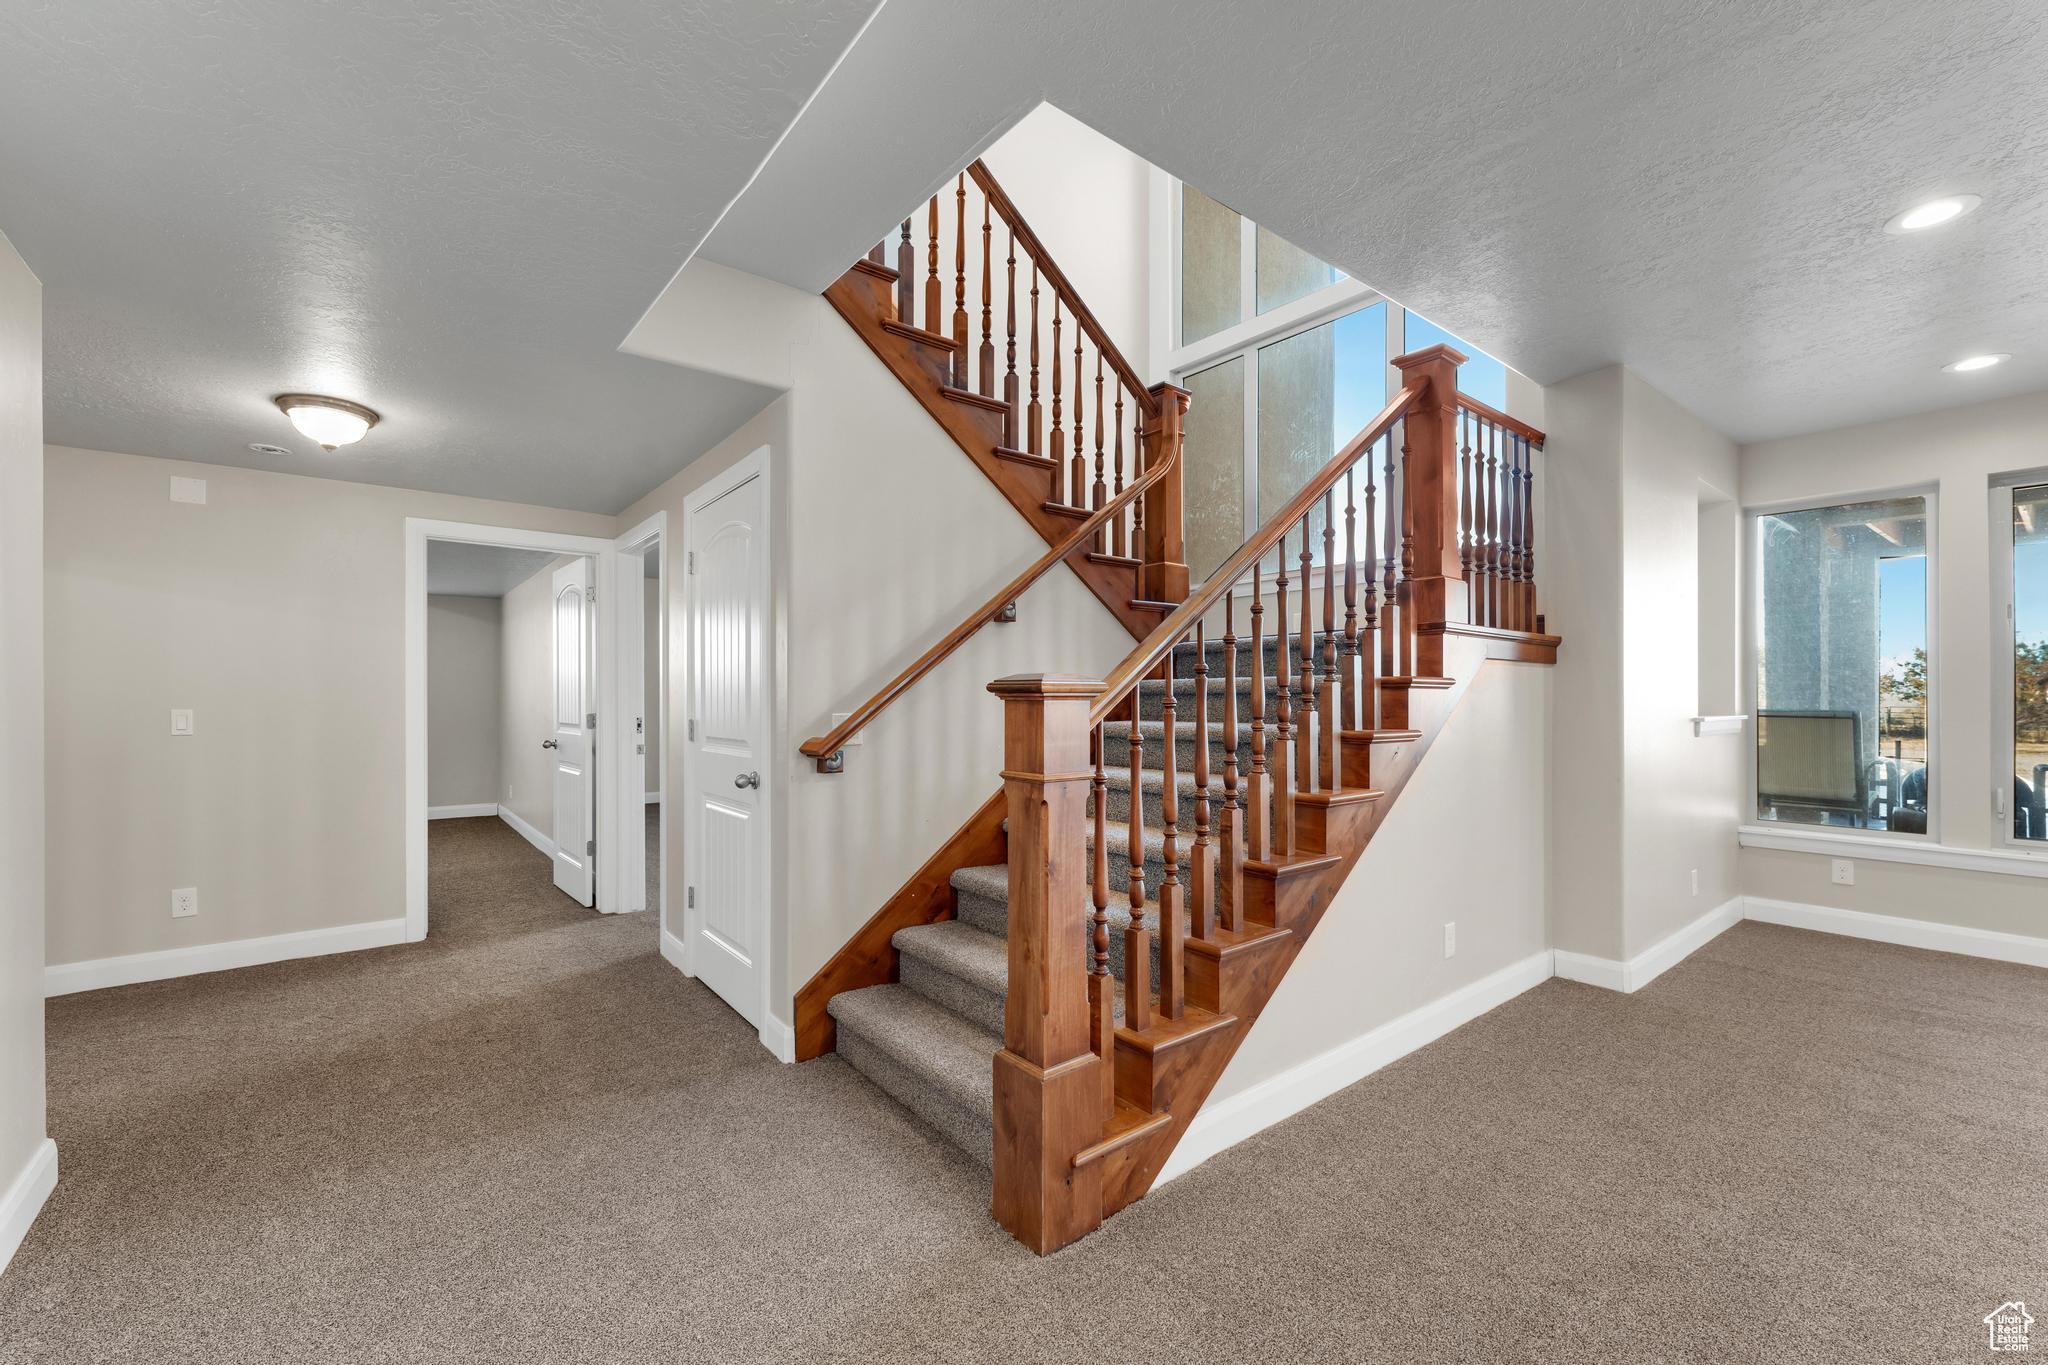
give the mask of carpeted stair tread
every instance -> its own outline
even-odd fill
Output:
[[[907,986],[889,983],[834,995],[826,1007],[840,1030],[839,1053],[862,1073],[957,1146],[987,1164],[993,1159],[993,1059],[1002,1046],[1000,1037],[923,998]]]
[[[1007,990],[1007,944],[1003,939],[957,919],[903,928],[891,938],[899,953],[1001,996]]]

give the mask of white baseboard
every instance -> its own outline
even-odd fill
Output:
[[[759,1041],[780,1061],[787,1064],[794,1062],[794,1031],[792,1025],[776,1018],[770,1013],[758,1031]]]
[[[2040,967],[2048,967],[2048,939],[1810,904],[1751,897],[1746,900],[1746,917],[1763,922],[1874,941]]]
[[[659,939],[661,956],[685,976],[692,976],[683,941],[664,927],[661,931]]]
[[[59,1170],[57,1146],[46,1136],[35,1150],[26,1164],[0,1196],[0,1274],[4,1272],[57,1182]]]
[[[496,803],[472,803],[429,807],[428,814],[429,821],[456,818],[470,818],[494,816],[500,812]]]
[[[661,792],[657,791],[647,791],[644,797],[646,804],[658,804],[662,802],[663,796]]]
[[[1555,974],[1562,978],[1623,993],[1631,993],[1642,988],[1745,917],[1745,898],[1736,896],[1669,935],[1655,945],[1625,962],[1559,950],[1555,954]]]
[[[500,805],[497,810],[498,816],[537,849],[552,859],[557,848],[552,838],[523,819],[508,807]]]
[[[43,972],[45,997],[219,971],[295,959],[406,943],[406,920],[399,918],[142,953],[103,959],[48,965]]]
[[[1205,1106],[1195,1117],[1159,1177],[1160,1184],[1199,1165],[1211,1157],[1415,1051],[1548,979],[1553,974],[1553,954],[1548,949],[1515,963],[1225,1099]]]

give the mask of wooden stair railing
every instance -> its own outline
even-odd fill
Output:
[[[1187,391],[1162,383],[1147,394],[1160,416],[1146,431],[1147,448],[1163,451],[1136,480],[1091,513],[1050,548],[823,736],[810,737],[800,747],[800,753],[813,761],[821,774],[842,771],[844,745],[987,624],[1013,619],[1017,600],[1054,566],[1107,533],[1138,500],[1169,479],[1178,482],[1182,420],[1188,405]]]
[[[1396,359],[1405,384],[1394,400],[1102,681],[1063,675],[1008,677],[989,686],[1004,701],[1010,921],[1004,1048],[995,1061],[994,1217],[1040,1253],[1067,1244],[1144,1194],[1378,823],[1381,792],[1371,787],[1374,744],[1415,740],[1422,699],[1451,692],[1446,658],[1554,659],[1556,638],[1535,633],[1533,451],[1543,434],[1455,391],[1459,352],[1441,345]],[[1153,724],[1162,765],[1163,876],[1148,889],[1144,857],[1129,855],[1121,1024],[1110,971],[1104,775],[1111,723],[1123,725],[1133,782]],[[1193,842],[1183,857],[1175,673],[1192,646]],[[1239,655],[1249,649],[1249,764],[1240,770]],[[1221,789],[1211,783],[1210,692],[1220,682]],[[1124,848],[1148,846],[1145,803],[1132,799]],[[1160,720],[1140,723],[1140,683],[1164,685]],[[1211,629],[1221,625],[1221,679],[1211,679]],[[1268,649],[1276,687],[1268,713]]]
[[[1140,498],[1117,497],[1142,478],[1152,452],[1171,442],[1160,423],[1179,417],[1145,384],[986,166],[977,160],[902,226],[893,252],[882,242],[825,291],[833,306],[1050,546],[1065,546],[1064,561],[1137,638],[1143,638],[1187,592],[1180,474],[1148,482]],[[1068,534],[1106,508],[1113,510],[1079,539]]]

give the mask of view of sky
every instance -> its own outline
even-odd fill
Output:
[[[2019,640],[2030,643],[2048,642],[2048,540],[2036,539],[2019,543],[2015,548],[2016,593],[2014,602],[2016,634]]]
[[[1885,672],[1894,673],[1913,657],[1915,651],[1926,647],[1926,562],[1923,556],[1883,559],[1879,561],[1879,652]]]

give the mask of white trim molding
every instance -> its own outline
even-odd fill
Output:
[[[1961,848],[1902,836],[1787,828],[1762,825],[1742,825],[1737,832],[1742,847],[1927,866],[2013,876],[2048,877],[2048,856],[2012,851]]]
[[[316,956],[390,946],[407,942],[407,922],[402,917],[260,937],[190,946],[80,962],[50,964],[44,968],[44,994],[48,997]]]
[[[58,1151],[54,1141],[46,1136],[0,1197],[0,1275],[4,1272],[57,1183],[59,1172]]]
[[[1280,1121],[1357,1082],[1549,979],[1553,973],[1553,954],[1546,949],[1510,965],[1291,1068],[1201,1109],[1169,1158],[1157,1181],[1162,1184]]]
[[[498,817],[529,842],[532,846],[551,859],[555,853],[555,845],[553,839],[522,818],[510,808],[502,805],[497,808]]]
[[[647,791],[644,795],[644,800],[645,804],[660,804],[663,800],[663,794],[658,791]]]
[[[1700,737],[1741,733],[1750,717],[1746,714],[1697,716],[1691,718],[1695,736]]]
[[[683,939],[664,926],[660,931],[659,944],[661,956],[686,977],[694,977],[688,959],[687,949]]]
[[[1746,900],[1745,917],[1761,922],[1927,950],[2048,968],[2048,939],[1810,904],[1751,897]]]
[[[759,1042],[781,1062],[791,1064],[795,1063],[793,1026],[769,1013],[757,1034]]]
[[[497,803],[474,803],[429,807],[427,818],[431,821],[456,818],[470,818],[496,816],[499,812]]]
[[[1745,899],[1737,896],[1714,908],[1626,962],[1560,950],[1556,950],[1555,974],[1565,979],[1623,993],[1636,992],[1744,918]]]

